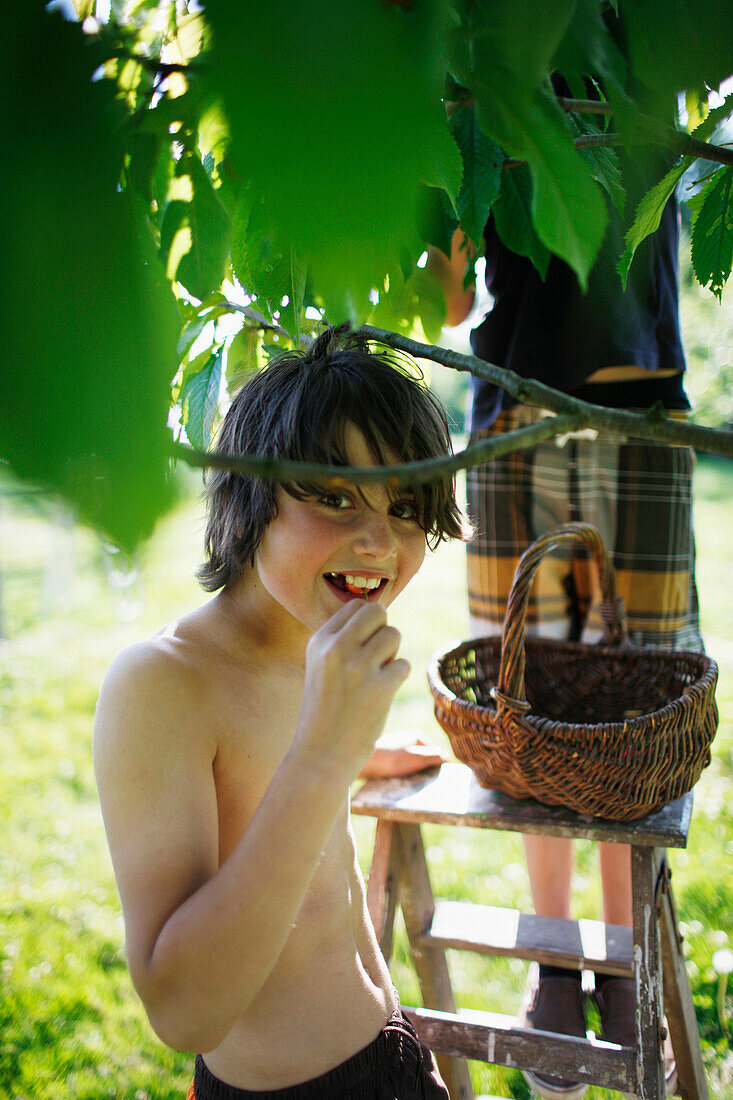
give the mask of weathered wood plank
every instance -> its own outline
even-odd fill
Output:
[[[678,1093],[686,1100],[708,1100],[708,1091],[702,1059],[697,1022],[679,934],[674,900],[668,871],[658,898],[663,966],[664,1007],[678,1071]]]
[[[455,1014],[456,1007],[444,950],[436,945],[426,945],[421,942],[421,937],[432,921],[434,910],[434,901],[428,873],[420,827],[413,824],[400,824],[396,829],[400,850],[403,878],[401,901],[403,916],[424,1003],[428,1007]],[[438,1055],[438,1065],[452,1100],[475,1100],[467,1065],[463,1060]]]
[[[633,975],[632,928],[588,920],[574,921],[522,913],[517,910],[464,902],[436,899],[434,915],[429,928],[421,938],[423,944],[470,951],[482,954],[515,957],[577,969],[589,969],[627,977]]]
[[[616,822],[574,813],[561,807],[549,807],[530,800],[516,800],[501,792],[485,790],[479,786],[471,770],[462,764],[449,763],[439,769],[400,779],[368,780],[352,799],[352,812],[401,822],[423,822],[582,838],[646,846],[686,847],[692,809],[692,792],[686,795],[653,814],[634,822]]]
[[[634,954],[637,1008],[636,1013],[636,1092],[638,1100],[665,1100],[665,1082],[662,1031],[662,985],[660,939],[656,908],[656,892],[659,876],[665,862],[664,849],[635,847],[631,852]]]
[[[514,1017],[473,1010],[463,1010],[455,1014],[420,1008],[403,1007],[404,1014],[411,1020],[422,1040],[432,1049],[454,1055],[521,1069],[533,1069],[628,1092],[636,1087],[635,1051],[595,1039],[581,1039],[519,1027]]]

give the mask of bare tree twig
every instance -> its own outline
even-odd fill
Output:
[[[246,455],[233,455],[215,451],[205,452],[177,443],[172,444],[172,455],[193,467],[225,469],[244,476],[257,476],[267,480],[318,480],[330,487],[342,486],[346,483],[382,483],[417,484],[453,474],[460,470],[475,467],[491,459],[514,451],[528,448],[546,440],[573,430],[579,427],[579,419],[571,414],[548,417],[530,426],[476,442],[454,455],[394,465],[366,467],[336,466]]]

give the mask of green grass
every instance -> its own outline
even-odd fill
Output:
[[[202,601],[193,576],[201,544],[202,518],[196,503],[184,504],[161,525],[132,568],[124,568],[89,532],[63,524],[63,514],[30,500],[0,496],[0,609],[5,640],[0,641],[0,825],[0,1100],[102,1100],[183,1100],[190,1079],[192,1058],[169,1051],[157,1041],[133,992],[124,963],[123,926],[96,799],[91,763],[91,731],[97,690],[110,660],[120,648]],[[699,783],[689,849],[670,856],[712,1097],[727,1100],[733,1095],[733,1056],[729,1051],[733,1012],[730,988],[720,1016],[720,978],[712,962],[716,952],[731,945],[733,818],[729,793],[733,747],[733,643],[729,635],[729,578],[733,571],[733,467],[707,459],[698,467],[696,516],[703,625],[708,648],[722,668],[718,697],[722,719],[712,762]],[[430,654],[467,634],[464,554],[461,546],[443,546],[427,563],[393,611],[414,669],[392,710],[391,728],[418,727],[445,741],[433,720],[424,669]],[[425,827],[425,839],[436,894],[528,909],[531,905],[520,837],[509,834]],[[516,1011],[524,988],[525,965],[515,960],[490,960],[454,951],[448,959],[459,1004],[504,1012]],[[574,896],[577,916],[597,916],[599,898],[594,847],[579,845]],[[520,1073],[472,1063],[476,1091],[518,1098],[530,1096]],[[393,973],[404,1003],[421,1003],[403,932],[398,931]],[[374,823],[355,819],[360,858],[367,867]],[[615,1095],[595,1088],[588,1100]]]

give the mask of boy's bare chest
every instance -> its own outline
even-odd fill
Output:
[[[233,683],[227,683],[219,693],[216,720],[217,753],[214,762],[214,775],[219,819],[220,855],[222,861],[242,835],[262,800],[277,770],[292,744],[299,718],[302,695],[302,679],[295,676],[272,681],[257,677],[243,676]]]

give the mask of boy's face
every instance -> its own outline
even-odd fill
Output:
[[[320,496],[297,500],[278,487],[276,493],[278,513],[265,532],[255,557],[255,568],[262,585],[279,605],[311,632],[320,628],[346,601],[367,599],[388,606],[420,568],[426,549],[425,535],[417,522],[409,488],[390,498],[385,485],[363,486],[363,495],[353,488],[327,490]],[[361,433],[350,423],[345,432],[346,451],[351,463],[357,466],[376,465]]]

